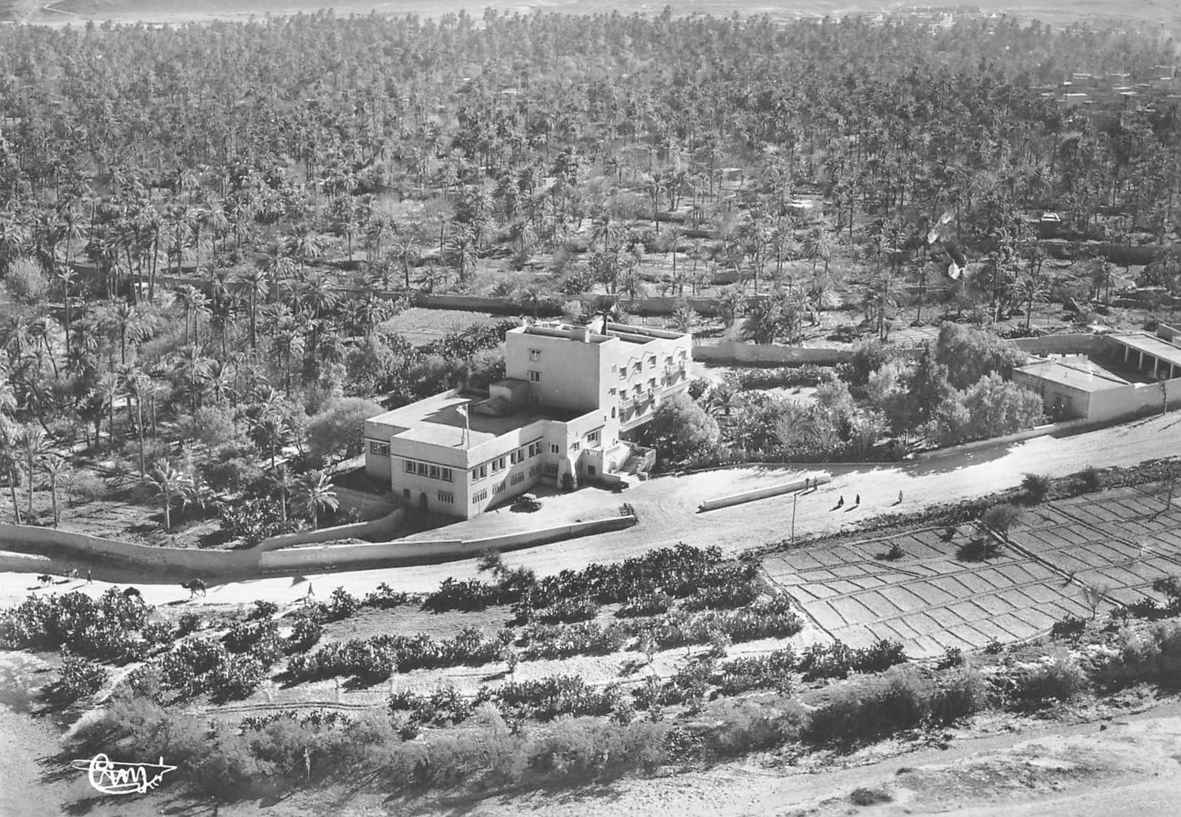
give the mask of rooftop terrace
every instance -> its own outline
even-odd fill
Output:
[[[452,390],[416,402],[371,418],[367,422],[385,428],[393,437],[434,445],[470,449],[517,429],[522,428],[540,420],[566,422],[578,417],[579,413],[545,406],[535,405],[494,416],[475,412],[474,406],[488,398],[481,394],[465,394]],[[465,419],[460,407],[467,407],[469,433],[465,444]]]

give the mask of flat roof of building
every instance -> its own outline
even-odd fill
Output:
[[[601,343],[613,337],[618,338],[626,342],[642,344],[657,340],[672,340],[682,337],[682,333],[648,327],[608,322],[605,333],[601,332],[602,326],[601,321],[593,321],[584,327],[556,321],[546,321],[532,324],[513,330],[534,335],[565,338],[574,341],[583,341],[593,343]]]
[[[1094,392],[1128,386],[1129,382],[1119,377],[1085,356],[1065,356],[1041,360],[1017,368],[1016,371],[1081,391]]]
[[[574,419],[580,413],[544,406],[534,406],[497,416],[482,415],[473,410],[473,406],[488,398],[482,395],[461,394],[453,390],[426,398],[371,418],[367,422],[400,430],[394,431],[392,437],[434,445],[470,449],[510,432],[541,420],[548,420],[564,422]],[[469,430],[465,445],[465,420],[460,408],[466,406],[468,415],[467,426]]]
[[[1134,350],[1141,351],[1152,356],[1165,363],[1181,367],[1181,347],[1167,341],[1162,338],[1145,333],[1136,332],[1132,333],[1114,333],[1107,336]]]

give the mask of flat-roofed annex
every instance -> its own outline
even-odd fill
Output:
[[[369,419],[367,425],[388,429],[388,434],[366,434],[373,437],[404,439],[429,444],[458,448],[473,449],[498,437],[541,420],[567,422],[577,417],[579,413],[542,405],[531,405],[512,412],[496,416],[478,413],[472,409],[474,405],[485,399],[483,395],[468,395],[455,389],[414,402]],[[465,419],[460,407],[465,407],[468,415],[465,434]]]

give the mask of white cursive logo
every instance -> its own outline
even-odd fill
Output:
[[[90,785],[100,793],[113,795],[143,793],[157,786],[165,774],[178,768],[164,764],[162,756],[157,764],[115,762],[110,760],[106,754],[101,753],[88,760],[74,760],[71,764],[73,768],[87,772]]]

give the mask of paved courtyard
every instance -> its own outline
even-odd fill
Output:
[[[991,555],[980,552],[987,536],[974,525],[913,531],[891,537],[794,550],[771,557],[764,563],[769,577],[792,595],[819,629],[852,646],[863,646],[880,637],[900,641],[912,657],[935,657],[949,648],[980,649],[990,641],[1015,642],[1046,633],[1055,621],[1068,615],[1090,617],[1085,588],[1091,586],[1106,592],[1100,610],[1115,602],[1128,602],[1152,593],[1149,585],[1160,576],[1181,574],[1181,500],[1164,513],[1164,492],[1160,486],[1144,486],[1038,506],[1010,533],[1012,544]],[[884,558],[894,544],[902,553],[895,559]]]

